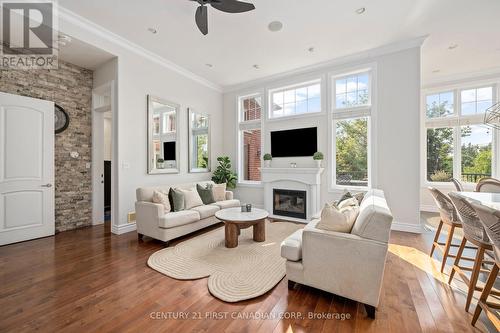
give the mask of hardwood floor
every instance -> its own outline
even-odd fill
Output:
[[[138,242],[136,232],[118,236],[110,234],[109,228],[97,226],[91,228],[61,233],[53,237],[0,247],[0,332],[58,332],[301,332],[468,332],[477,331],[470,323],[475,306],[474,300],[469,314],[464,311],[465,287],[457,280],[451,287],[446,283],[450,267],[446,267],[444,275],[440,273],[440,262],[428,256],[433,234],[416,235],[397,232],[392,233],[380,304],[374,320],[367,318],[364,307],[355,302],[304,286],[298,286],[288,291],[286,278],[267,294],[253,300],[233,304],[225,303],[211,296],[206,286],[206,279],[191,281],[178,281],[165,276],[147,267],[146,262],[150,254],[163,247],[162,243],[147,238]],[[483,314],[477,325],[480,331],[487,332],[490,328]],[[347,319],[323,318],[336,313],[343,314]],[[308,318],[309,313],[316,314],[320,319]],[[243,318],[253,314],[255,318]],[[289,314],[281,319],[282,313]]]

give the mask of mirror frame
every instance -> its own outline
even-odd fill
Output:
[[[161,98],[151,95],[147,95],[147,169],[149,175],[166,174],[171,174],[180,173],[180,137],[179,132],[180,128],[180,115],[181,109],[179,104],[165,100]],[[152,128],[153,122],[153,116],[154,112],[153,107],[153,102],[155,102],[163,104],[173,108],[176,110],[176,156],[176,168],[157,169],[151,157],[154,153],[152,149],[153,139],[153,132]]]
[[[188,156],[188,167],[189,173],[207,173],[211,172],[211,119],[210,114],[206,113],[200,113],[193,110],[193,108],[188,108],[188,145],[189,149]],[[208,121],[208,139],[207,137],[208,143],[207,142],[208,150],[208,159],[207,168],[192,168],[192,157],[194,146],[193,148],[194,143],[192,139],[192,124],[191,119],[192,114],[199,114],[207,117]]]

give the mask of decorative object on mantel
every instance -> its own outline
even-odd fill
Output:
[[[297,163],[293,162],[291,164],[290,162],[290,167],[293,168],[297,168]]]
[[[157,161],[157,169],[163,169],[164,167],[164,159],[162,158],[158,158]]]
[[[55,103],[54,118],[54,124],[55,134],[61,133],[62,132],[66,130],[69,125],[69,116],[64,109],[60,106],[56,104]]]
[[[321,164],[323,159],[324,159],[324,156],[322,152],[315,152],[313,156],[313,160],[316,161],[317,167],[320,168],[321,168]]]
[[[269,167],[271,166],[272,156],[271,154],[267,153],[263,156],[264,161],[264,165],[265,167]]]
[[[231,162],[228,156],[222,156],[217,158],[219,164],[213,174],[212,179],[216,184],[221,184],[226,183],[227,189],[233,189],[236,187],[236,183],[238,178],[236,173],[231,169]]]
[[[486,109],[485,113],[484,124],[490,127],[495,129],[500,130],[500,102],[499,102]]]

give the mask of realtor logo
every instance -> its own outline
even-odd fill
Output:
[[[2,55],[0,67],[15,68],[15,69],[24,68],[43,68],[50,69],[57,68],[57,49],[55,46],[56,39],[55,18],[55,4],[51,1],[45,1],[41,2],[2,2]]]

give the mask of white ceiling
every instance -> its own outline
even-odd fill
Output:
[[[99,66],[115,57],[115,56],[105,51],[83,42],[77,39],[72,38],[70,43],[65,46],[60,46],[58,55],[60,59],[85,68],[93,70],[97,69]]]
[[[149,50],[221,86],[232,85],[322,62],[407,39],[429,34],[422,51],[423,80],[430,81],[459,74],[500,69],[500,0],[326,0],[246,0],[256,5],[256,11],[239,14],[226,14],[209,7],[209,35],[203,36],[198,30],[194,22],[196,3],[188,0],[150,0],[144,1],[122,0],[59,0],[60,5]],[[272,33],[266,27],[273,20],[283,21],[283,31]],[[366,6],[366,12],[361,15],[356,14],[355,9]],[[157,28],[158,34],[149,33],[148,27]],[[447,49],[452,44],[458,44],[454,50]],[[316,49],[313,53],[308,52],[309,47]],[[213,64],[212,68],[206,67],[207,63]],[[260,69],[253,68],[256,63]]]

